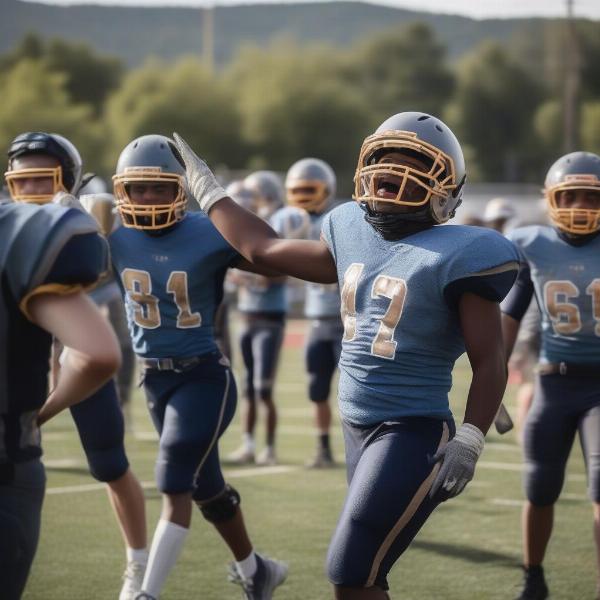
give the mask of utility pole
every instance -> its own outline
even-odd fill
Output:
[[[202,44],[202,55],[203,61],[208,71],[212,74],[214,71],[214,6],[209,3],[202,10],[202,23],[203,27]]]
[[[579,114],[580,61],[580,57],[576,23],[574,19],[574,0],[566,0],[567,6],[567,15],[565,31],[565,66],[564,89],[564,149],[566,153],[576,150],[579,144],[578,136]]]

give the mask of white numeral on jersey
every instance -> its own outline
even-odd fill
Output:
[[[187,273],[182,271],[173,271],[170,275],[167,284],[167,291],[173,295],[175,303],[179,311],[177,319],[177,327],[182,329],[199,327],[203,321],[199,312],[192,313],[190,308],[187,281]]]
[[[378,331],[371,345],[371,353],[376,356],[388,359],[394,359],[397,343],[393,338],[396,328],[401,318],[407,291],[405,280],[384,275],[380,275],[374,280],[371,291],[371,298],[376,299],[383,297],[389,299],[390,303],[384,315],[377,319],[379,323]],[[345,272],[341,292],[341,314],[344,327],[343,341],[351,341],[355,338],[357,325],[356,298],[358,284],[364,269],[364,263],[352,263]]]
[[[137,325],[146,329],[155,329],[161,325],[161,317],[159,309],[159,299],[151,294],[152,287],[150,274],[146,271],[126,268],[122,271],[121,278],[127,295],[134,304],[133,317]],[[200,312],[191,313],[187,281],[187,273],[182,271],[174,271],[170,274],[167,284],[167,292],[173,295],[174,302],[178,310],[177,323],[177,328],[190,328],[199,327],[203,321]]]
[[[406,284],[404,280],[383,275],[379,275],[373,283],[371,294],[372,299],[383,297],[390,299],[390,304],[385,314],[380,320],[379,328],[376,336],[372,343],[371,350],[372,354],[383,358],[392,359],[394,358],[397,342],[393,340],[394,333],[402,315],[406,293]]]
[[[592,296],[593,317],[596,322],[595,329],[595,335],[600,337],[600,279],[594,279],[587,288],[586,291],[587,294]]]
[[[133,316],[136,323],[141,327],[148,329],[154,329],[159,327],[161,323],[160,313],[158,307],[158,298],[151,294],[152,288],[150,274],[146,271],[131,269],[124,269],[121,276],[124,287],[130,299],[134,304]]]
[[[572,282],[567,280],[561,281],[549,281],[544,286],[544,294],[546,309],[551,319],[555,333],[565,335],[569,335],[580,331],[581,327],[581,320],[579,308],[574,304],[567,301],[571,298],[578,297],[580,293],[576,285]]]
[[[347,269],[344,275],[343,284],[341,291],[341,315],[344,328],[344,332],[343,341],[349,341],[355,338],[356,331],[356,296],[358,281],[362,274],[364,267],[364,263],[352,263]]]

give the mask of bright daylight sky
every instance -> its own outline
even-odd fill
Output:
[[[416,0],[412,1],[404,0],[373,0],[374,3],[383,4],[418,11],[424,11],[459,14],[473,18],[544,16],[565,16],[567,0]],[[197,6],[231,4],[279,3],[279,0],[34,0],[38,2],[66,5],[79,4],[114,5],[147,6]],[[574,0],[574,12],[575,16],[600,19],[600,0]],[[285,0],[293,2],[302,0]]]

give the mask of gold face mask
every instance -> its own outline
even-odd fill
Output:
[[[287,201],[288,205],[294,206],[305,210],[310,213],[321,213],[325,208],[330,192],[325,182],[318,180],[294,180],[291,185],[286,186]]]
[[[561,208],[557,205],[560,192],[571,190],[591,190],[600,193],[600,180],[594,174],[575,174],[565,176],[563,181],[556,185],[543,189],[548,207],[550,219],[557,228],[572,235],[588,235],[600,230],[600,207],[596,209],[590,208]]]
[[[362,146],[354,178],[355,190],[353,197],[357,202],[378,203],[384,202],[402,206],[421,207],[429,203],[433,197],[445,199],[457,188],[455,165],[451,157],[432,145],[419,139],[414,132],[400,131],[388,131],[374,134],[366,138]],[[370,163],[375,153],[388,148],[390,153],[408,151],[411,155],[415,154],[423,158],[424,162],[431,166],[427,169],[421,169],[414,166],[390,163]],[[394,198],[383,198],[377,195],[377,189],[383,179],[393,181]],[[410,188],[410,198],[406,198],[406,191]]]
[[[159,167],[128,167],[123,174],[113,175],[115,202],[124,226],[144,230],[160,230],[171,226],[181,220],[184,216],[187,202],[183,176],[175,173],[163,173]],[[177,194],[173,201],[163,204],[142,204],[134,203],[129,194],[128,189],[130,185],[135,183],[167,183],[175,184],[177,188]]]
[[[62,180],[62,168],[59,166],[53,168],[49,167],[38,168],[10,169],[4,174],[11,198],[17,202],[40,204],[50,203],[59,191],[67,192]],[[51,180],[52,186],[52,190],[45,193],[37,193],[35,188],[41,186],[32,185],[33,191],[23,191],[22,180],[41,180],[46,179]]]

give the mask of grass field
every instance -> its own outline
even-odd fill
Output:
[[[438,599],[454,600],[513,599],[520,583],[521,453],[513,432],[501,437],[491,432],[474,481],[463,495],[439,507],[389,577],[393,599]],[[286,600],[324,600],[332,596],[323,571],[326,552],[346,490],[344,470],[308,471],[302,465],[314,453],[315,435],[312,428],[310,403],[305,398],[305,378],[302,365],[302,351],[293,335],[284,350],[276,392],[280,411],[279,444],[280,468],[225,468],[226,477],[241,492],[243,507],[250,532],[257,549],[290,562],[290,576],[275,598]],[[43,432],[48,479],[40,544],[24,598],[28,600],[117,599],[125,560],[123,544],[103,487],[90,477],[72,420],[67,413],[49,424]],[[586,496],[585,472],[578,445],[568,467],[569,475],[556,512],[555,530],[545,565],[553,599],[593,599],[595,576],[591,508]],[[196,512],[185,549],[164,590],[163,599],[227,600],[240,598],[240,590],[226,581],[227,551],[209,525]],[[152,481],[157,442],[139,389],[134,396],[132,427],[126,441],[130,463],[145,487],[148,530],[151,537],[162,503]],[[463,358],[455,368],[452,403],[458,422],[461,416],[471,371]],[[239,413],[220,444],[222,456],[237,447],[240,436]],[[337,458],[343,458],[341,434],[337,422],[332,434]],[[509,409],[513,406],[512,389],[506,398]],[[233,358],[239,370],[239,354]]]

